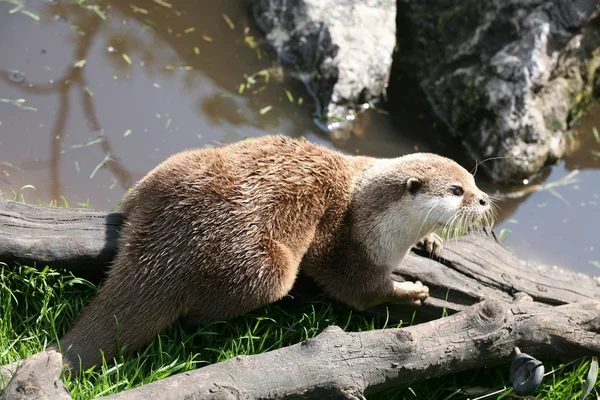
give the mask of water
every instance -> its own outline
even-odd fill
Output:
[[[142,2],[144,8],[129,2],[103,1],[98,9],[92,1],[84,2],[83,6],[57,1],[24,1],[21,9],[13,3],[0,2],[0,100],[0,197],[13,198],[12,190],[20,190],[27,202],[67,201],[72,206],[89,201],[94,208],[108,210],[116,206],[129,186],[170,155],[181,150],[231,142],[279,132],[333,146],[342,151],[381,157],[392,157],[415,151],[434,151],[449,155],[458,154],[454,144],[433,139],[432,119],[399,106],[391,116],[369,111],[352,125],[350,134],[332,142],[312,121],[312,102],[301,84],[282,78],[281,68],[250,19],[247,3],[230,0],[215,2],[177,1],[168,4],[159,0]],[[580,147],[546,175],[545,183],[557,180],[579,168],[578,183],[537,192],[525,197],[503,202],[496,231],[511,230],[505,243],[520,257],[598,275],[599,269],[593,264],[600,261],[600,240],[596,231],[600,225],[600,158],[590,151],[600,151],[592,131],[593,125],[600,127],[600,109],[592,110],[579,129]],[[518,189],[487,185],[483,180],[480,184],[491,193],[507,193]]]
[[[558,182],[573,174],[572,183],[533,193],[527,197],[501,203],[503,209],[501,222],[496,226],[496,230],[507,229],[510,233],[505,244],[518,256],[538,262],[559,266],[594,275],[600,275],[600,169],[600,136],[596,139],[593,131],[600,129],[600,105],[594,105],[588,111],[588,115],[574,131],[577,142],[565,161],[552,168],[545,179],[545,183]]]

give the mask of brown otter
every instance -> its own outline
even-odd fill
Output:
[[[115,356],[118,344],[131,352],[149,341],[179,317],[196,324],[232,318],[280,299],[290,291],[300,267],[333,297],[360,310],[384,302],[419,304],[428,297],[428,289],[419,282],[394,282],[389,276],[414,244],[423,239],[427,246],[439,245],[439,239],[433,233],[445,226],[469,226],[484,217],[489,208],[488,196],[477,188],[472,175],[452,160],[433,154],[419,153],[393,159],[347,156],[318,145],[277,135],[212,149],[188,151],[173,155],[141,179],[124,199],[122,209],[125,220],[117,256],[104,284],[59,343],[67,364],[73,370],[99,364],[102,350],[108,361]]]

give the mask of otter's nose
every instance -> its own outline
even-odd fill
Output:
[[[489,203],[489,197],[488,195],[484,193],[481,198],[480,197],[479,204],[482,206],[487,206]]]

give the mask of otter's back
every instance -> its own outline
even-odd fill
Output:
[[[159,280],[166,286],[174,285],[168,292],[183,293],[195,293],[209,303],[219,291],[235,292],[237,288],[251,286],[257,276],[272,275],[274,282],[282,271],[271,271],[265,266],[280,244],[285,244],[298,264],[311,243],[318,228],[320,220],[333,203],[339,201],[347,203],[350,197],[350,181],[353,176],[351,159],[321,146],[280,136],[272,136],[215,149],[205,149],[182,152],[166,160],[138,182],[124,201],[122,209],[126,220],[116,264],[120,267],[111,269],[111,276],[132,269],[141,269],[142,273],[135,275],[141,285],[148,278]],[[189,291],[176,286],[183,281],[190,285]]]

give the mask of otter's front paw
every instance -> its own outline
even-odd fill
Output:
[[[429,288],[423,285],[420,281],[412,282],[408,281],[402,282],[394,282],[393,297],[394,303],[421,305],[422,301],[428,298],[429,294]]]
[[[435,256],[435,257],[440,258],[442,254],[443,248],[443,240],[438,234],[434,233],[430,233],[420,241],[417,244],[417,246],[423,248],[429,253]]]

